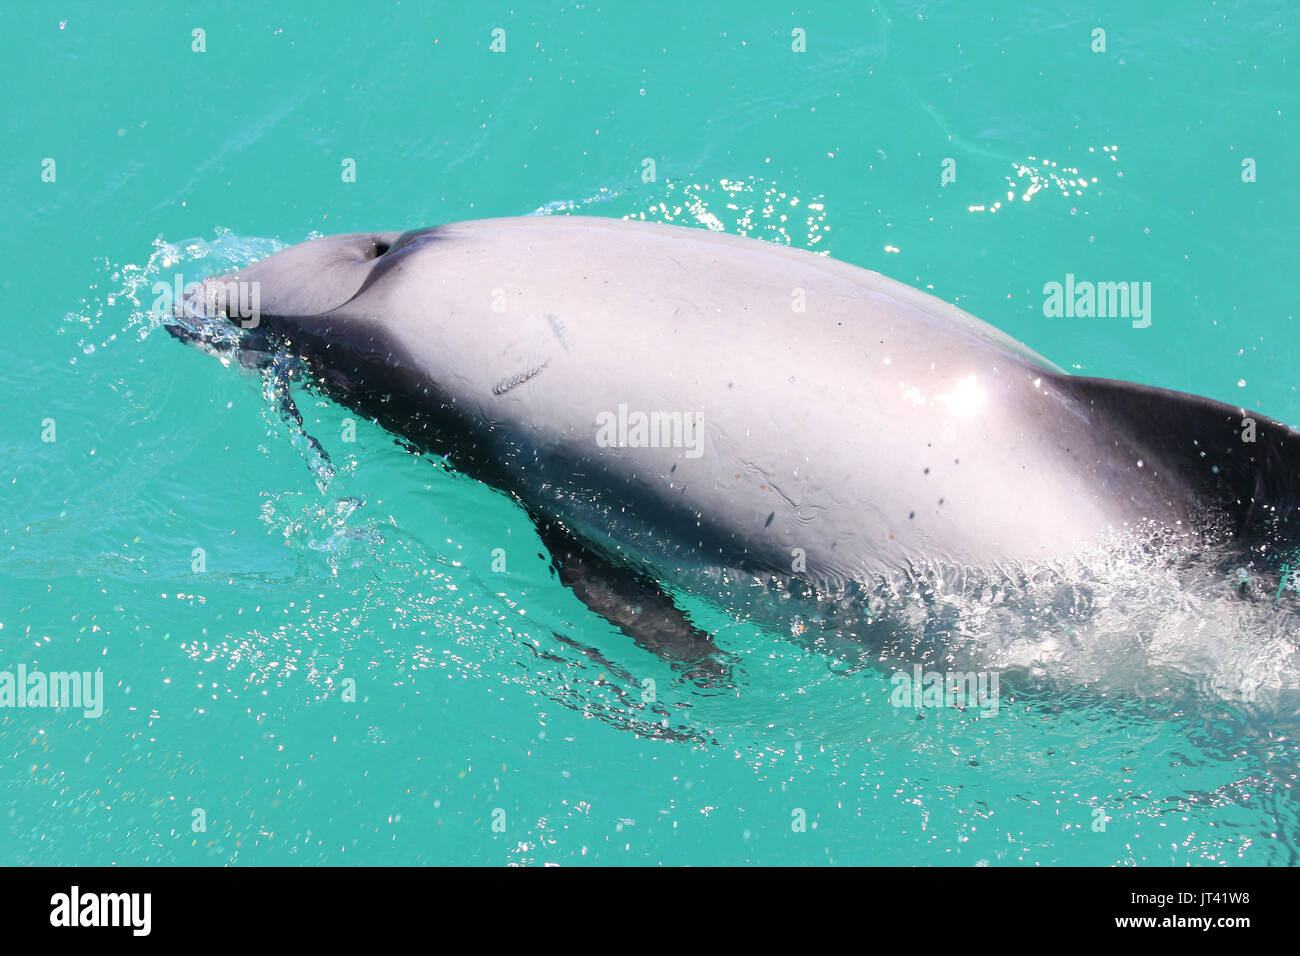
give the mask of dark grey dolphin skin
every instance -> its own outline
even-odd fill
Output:
[[[574,217],[523,217],[458,223],[411,232],[344,235],[304,242],[214,282],[258,282],[261,335],[300,354],[325,392],[514,497],[531,512],[574,591],[629,632],[647,605],[665,613],[637,638],[676,653],[701,636],[686,624],[674,635],[669,599],[653,582],[689,579],[698,567],[787,576],[827,589],[935,560],[975,568],[1066,559],[1127,529],[1151,524],[1186,531],[1222,525],[1244,543],[1296,529],[1300,499],[1300,433],[1262,415],[1199,397],[1123,382],[1070,376],[987,324],[925,293],[860,268],[800,250],[707,231],[640,222]]]

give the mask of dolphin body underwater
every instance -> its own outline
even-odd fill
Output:
[[[228,330],[246,323],[228,306],[238,283],[255,284],[261,299],[255,328],[238,332],[242,355],[292,354],[311,386],[514,498],[531,515],[561,580],[594,610],[659,655],[716,677],[721,653],[678,607],[689,593],[814,644],[867,646],[876,660],[925,660],[1029,667],[1044,656],[1042,640],[1018,658],[1008,627],[1058,631],[1048,644],[1066,645],[1096,596],[1064,570],[1125,540],[1132,555],[1173,547],[1195,567],[1183,576],[1240,603],[1246,580],[1222,585],[1222,574],[1244,564],[1273,580],[1252,599],[1271,607],[1278,569],[1300,526],[1300,433],[1259,414],[1207,399],[1126,382],[1071,376],[996,329],[941,300],[870,271],[797,249],[725,234],[644,222],[557,216],[472,221],[401,233],[363,233],[310,240],[204,284],[202,311]],[[1294,622],[1278,637],[1275,621],[1257,682],[1294,690],[1297,646]],[[933,608],[956,594],[980,613],[955,622]],[[1097,680],[1113,650],[1102,647],[1073,676]],[[203,340],[209,333],[182,320],[168,327],[182,339]],[[1017,619],[1004,611],[1032,594],[1035,607]],[[931,610],[919,626],[914,612],[918,600]]]

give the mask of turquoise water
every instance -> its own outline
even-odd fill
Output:
[[[1003,701],[997,720],[954,709],[896,710],[888,671],[850,666],[703,604],[690,610],[741,663],[735,688],[703,690],[632,644],[553,580],[529,520],[501,495],[408,452],[369,423],[340,443],[346,410],[304,392],[296,400],[340,471],[324,490],[253,375],[176,343],[151,314],[153,282],[199,279],[312,235],[531,213],[646,217],[792,243],[881,271],[960,305],[1073,371],[1199,392],[1300,424],[1296,309],[1298,40],[1289,3],[1107,4],[1091,15],[1020,4],[704,5],[339,4],[317,1],[283,13],[67,2],[6,10],[0,57],[6,93],[2,171],[7,413],[0,420],[7,475],[0,498],[0,669],[104,671],[105,711],[97,720],[72,710],[0,709],[0,861],[25,864],[757,863],[1293,865],[1300,842],[1295,743],[1228,707],[1215,715],[1060,692]],[[1152,282],[1152,322],[1043,316],[1043,284],[1065,278]],[[1295,616],[1274,625],[1294,641]]]

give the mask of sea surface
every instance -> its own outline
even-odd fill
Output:
[[[199,280],[316,235],[525,214],[648,218],[790,244],[880,271],[980,316],[1070,371],[1192,391],[1300,425],[1296,276],[1300,253],[1300,48],[1293,2],[1051,3],[309,3],[268,4],[8,3],[0,32],[3,346],[0,368],[0,671],[102,672],[102,715],[70,707],[0,707],[0,864],[540,864],[1295,865],[1300,854],[1299,749],[1289,730],[1225,694],[1216,706],[1065,690],[1007,696],[991,718],[970,707],[896,708],[891,669],[857,665],[718,607],[686,605],[738,664],[734,686],[702,687],[628,640],[556,582],[529,519],[506,497],[406,448],[366,421],[344,442],[346,410],[302,389],[293,398],[337,470],[328,483],[258,375],[181,345],[161,328],[158,285]],[[1220,601],[1190,601],[1138,565],[1125,572],[1097,629],[1135,649],[1244,639],[1267,667],[1296,649],[1300,597],[1283,592],[1247,623]],[[1150,283],[1148,319],[1044,315],[1044,285],[1075,280]]]

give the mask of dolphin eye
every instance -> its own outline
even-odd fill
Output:
[[[387,253],[391,248],[390,244],[376,240],[374,243],[374,258],[377,258]]]

